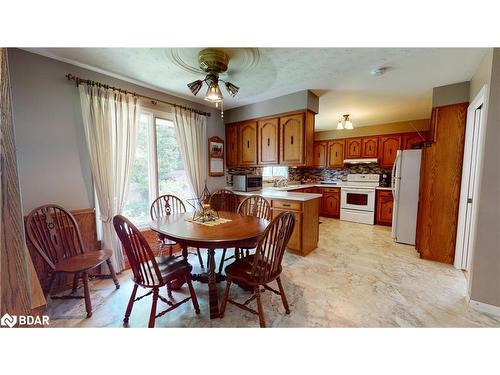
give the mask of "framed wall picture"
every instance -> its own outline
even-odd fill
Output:
[[[224,176],[224,141],[222,138],[215,136],[209,138],[208,142],[209,156],[209,176]]]

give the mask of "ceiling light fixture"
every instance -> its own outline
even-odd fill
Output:
[[[340,119],[337,125],[337,130],[342,130],[344,129],[351,130],[354,128],[352,122],[350,121],[349,114],[345,114],[341,120]]]
[[[221,103],[221,117],[223,117],[223,102],[224,98],[219,85],[219,82],[223,82],[227,90],[232,97],[235,97],[239,90],[239,87],[229,82],[227,82],[219,78],[219,74],[225,72],[228,67],[229,57],[225,52],[218,50],[209,48],[199,52],[198,59],[199,65],[201,69],[208,73],[204,80],[197,80],[192,82],[187,85],[195,97],[200,90],[204,82],[208,87],[204,100],[217,104],[216,105],[217,108]]]

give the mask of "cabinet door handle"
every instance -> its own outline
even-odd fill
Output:
[[[249,141],[247,141],[247,148],[249,148],[250,144],[249,145]]]
[[[285,207],[290,207],[290,204],[282,204],[284,208]]]
[[[335,153],[335,157],[338,157],[338,155],[336,151]]]
[[[293,140],[293,136],[291,136],[291,142],[292,146],[294,142]]]
[[[270,138],[268,138],[267,141],[267,145],[269,148],[270,144]]]

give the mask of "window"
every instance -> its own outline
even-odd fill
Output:
[[[288,178],[288,167],[284,166],[268,166],[263,168],[262,177],[263,175],[263,181],[271,181],[277,179],[284,178]]]
[[[143,112],[140,116],[140,121],[138,127],[135,158],[128,195],[123,211],[125,216],[129,218],[136,225],[145,225],[150,219],[150,205],[155,198],[163,194],[174,194],[183,200],[188,210],[189,207],[185,200],[193,196],[184,170],[173,122],[169,119],[169,115],[149,112]]]

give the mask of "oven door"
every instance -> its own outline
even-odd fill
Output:
[[[373,212],[375,207],[375,191],[372,189],[368,189],[344,188],[341,189],[341,208],[348,209]]]

